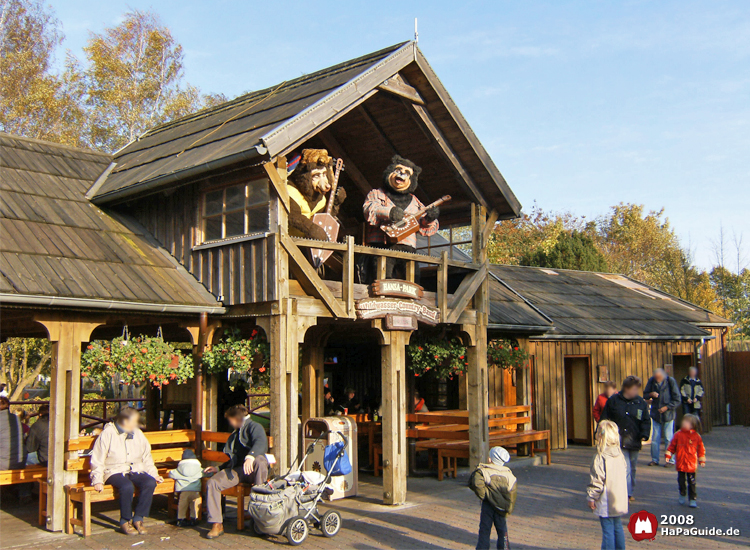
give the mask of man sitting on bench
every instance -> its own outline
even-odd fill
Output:
[[[230,459],[218,468],[210,466],[204,472],[216,474],[207,482],[207,494],[208,522],[214,524],[206,537],[212,539],[221,536],[224,532],[221,505],[221,492],[242,483],[257,485],[265,483],[268,476],[268,462],[265,455],[268,450],[268,441],[264,428],[252,420],[247,408],[243,405],[233,405],[225,413],[225,417],[234,430],[225,444],[224,451]],[[237,514],[243,514],[245,510],[238,510]]]

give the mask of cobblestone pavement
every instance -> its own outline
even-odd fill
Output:
[[[337,537],[329,540],[314,532],[302,546],[311,549],[351,548],[355,549],[388,548],[398,549],[469,548],[474,546],[480,505],[466,485],[469,470],[462,470],[458,479],[438,482],[433,478],[409,478],[408,504],[400,507],[385,507],[377,503],[381,491],[376,478],[363,476],[362,497],[335,502],[332,506],[341,511],[345,526]],[[695,527],[739,528],[741,536],[685,537],[657,536],[656,541],[641,547],[626,534],[628,548],[669,549],[722,549],[750,547],[750,428],[716,428],[705,437],[709,466],[698,473],[699,509],[693,510],[678,505],[676,475],[673,469],[646,467],[649,453],[646,446],[640,457],[635,502],[631,507],[631,513],[644,509],[658,515],[694,514]],[[593,453],[592,448],[575,448],[554,454],[552,466],[528,466],[516,468],[519,484],[517,511],[508,519],[511,547],[515,549],[594,549],[600,546],[600,530],[597,520],[586,507],[583,491],[588,479],[588,466]],[[284,537],[262,538],[234,531],[233,521],[227,521],[227,534],[212,541],[203,538],[208,528],[180,529],[165,523],[164,499],[159,497],[155,499],[154,516],[148,520],[149,535],[142,537],[126,537],[113,531],[116,512],[111,505],[95,505],[94,534],[87,539],[49,533],[36,527],[34,506],[21,508],[5,498],[0,515],[0,548],[77,549],[193,549],[276,548],[287,543]]]

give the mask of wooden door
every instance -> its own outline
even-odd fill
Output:
[[[695,365],[692,352],[685,354],[674,354],[672,359],[673,369],[673,373],[672,375],[675,379],[679,388],[680,381],[689,374],[689,368]],[[682,405],[676,408],[675,423],[675,427],[678,427],[682,418]]]
[[[566,356],[564,360],[565,382],[565,404],[567,441],[573,443],[591,445],[593,441],[593,430],[591,392],[591,379],[590,358],[586,356]]]

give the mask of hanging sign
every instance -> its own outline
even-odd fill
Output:
[[[433,325],[440,323],[440,313],[438,309],[406,299],[384,298],[368,298],[357,301],[355,305],[356,312],[359,319],[370,319],[383,318],[390,314],[407,315],[414,317],[417,321]]]
[[[417,300],[422,298],[425,290],[419,285],[405,280],[393,279],[375,280],[371,286],[371,295],[376,296],[403,298],[409,298]]]

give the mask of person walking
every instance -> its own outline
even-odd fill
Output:
[[[675,379],[667,374],[664,368],[657,368],[644,389],[644,397],[650,404],[650,414],[652,421],[653,431],[651,441],[651,461],[647,466],[659,466],[661,439],[665,436],[665,446],[669,444],[674,434],[674,425],[675,411],[682,401],[680,390]],[[671,463],[667,462],[665,468]]]
[[[638,455],[642,447],[642,442],[648,439],[651,431],[651,422],[646,401],[639,395],[641,387],[641,379],[636,376],[628,376],[624,380],[620,391],[612,396],[607,402],[601,414],[601,420],[611,420],[618,426],[622,451],[627,464],[627,490],[630,500],[634,500],[634,492],[636,484],[636,472]]]
[[[206,536],[210,539],[216,538],[224,534],[221,500],[221,492],[242,483],[248,483],[259,486],[267,481],[269,464],[265,455],[268,451],[268,441],[264,428],[258,423],[253,421],[246,406],[237,404],[230,407],[225,413],[225,417],[234,430],[225,444],[223,451],[230,459],[218,468],[211,466],[203,471],[208,474],[215,474],[207,483],[206,497],[208,512],[208,522],[213,525]]]
[[[615,383],[611,381],[604,382],[604,391],[598,396],[593,408],[593,416],[596,423],[600,422],[601,417],[601,413],[609,398],[617,392],[617,387]]]
[[[693,414],[699,417],[702,410],[702,402],[705,391],[702,383],[698,376],[698,369],[695,367],[690,367],[687,376],[682,379],[680,383],[680,391],[682,399],[682,404],[683,414]]]
[[[123,407],[119,412],[114,422],[108,423],[96,440],[91,455],[91,482],[97,492],[102,492],[105,484],[110,485],[117,489],[120,508],[120,530],[127,535],[147,534],[143,520],[149,515],[154,491],[157,484],[165,481],[159,474],[152,457],[150,443],[139,427],[139,414],[137,410],[129,407]],[[139,494],[134,507],[134,495],[137,488]]]
[[[684,505],[686,501],[686,495],[689,500],[689,507],[697,508],[696,472],[698,464],[704,468],[706,464],[705,448],[700,433],[700,419],[695,415],[687,414],[682,417],[680,429],[674,436],[669,445],[666,452],[667,461],[673,454],[676,458],[676,469],[678,473],[679,503]]]
[[[169,477],[175,480],[175,492],[179,494],[177,520],[177,527],[188,527],[197,525],[200,507],[202,503],[201,492],[201,480],[203,476],[203,467],[192,449],[185,449],[176,469],[170,470]]]
[[[517,481],[511,470],[505,464],[511,459],[508,451],[502,447],[497,446],[490,449],[490,462],[486,464],[479,464],[471,476],[469,482],[470,487],[481,501],[481,512],[477,546],[477,550],[489,550],[491,532],[494,524],[497,535],[497,550],[503,550],[509,547],[506,516],[512,513],[515,505],[517,494]]]
[[[602,533],[602,550],[614,549],[619,550],[625,550],[625,541],[621,517],[628,513],[627,470],[627,464],[621,449],[619,430],[615,423],[607,420],[602,420],[597,428],[596,439],[597,452],[593,460],[590,470],[590,481],[587,487],[588,504],[595,515],[599,517]]]

